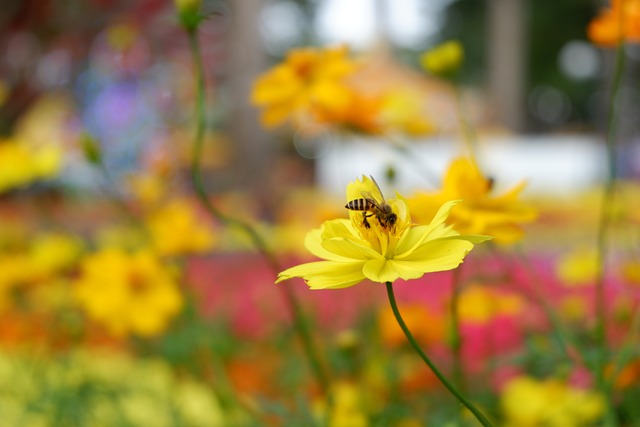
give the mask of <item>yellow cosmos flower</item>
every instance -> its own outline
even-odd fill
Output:
[[[518,200],[520,194],[526,184],[522,182],[502,195],[496,196],[492,195],[493,185],[491,180],[483,175],[474,161],[465,157],[461,157],[454,160],[445,174],[441,191],[433,194],[425,193],[419,193],[407,201],[415,215],[415,219],[419,221],[431,216],[437,207],[447,200],[463,199],[450,214],[448,224],[454,224],[459,233],[480,234],[492,235],[499,243],[510,243],[519,240],[522,236],[521,224],[533,221],[536,216],[536,211]]]
[[[348,57],[349,53],[346,46],[339,47],[323,49],[309,48],[295,49],[289,52],[283,63],[277,65],[258,78],[254,85],[251,99],[254,104],[264,109],[262,113],[262,121],[265,126],[272,127],[282,124],[288,121],[298,124],[316,116],[314,110],[318,108],[331,111],[338,110],[351,101],[349,89],[344,85],[344,78],[353,72],[356,68],[355,62]]]
[[[132,254],[116,249],[107,249],[87,257],[82,263],[80,276],[75,284],[75,297],[90,318],[106,327],[113,335],[122,336],[130,333],[145,336],[155,336],[164,331],[170,319],[176,315],[182,307],[183,301],[182,296],[172,274],[163,267],[158,259],[149,251],[142,251]]]
[[[214,236],[212,230],[199,218],[193,206],[184,200],[174,200],[154,213],[148,218],[147,222],[156,250],[162,255],[172,256],[192,253],[206,253],[214,246]]]
[[[604,401],[600,395],[590,391],[573,388],[568,384],[555,379],[538,380],[527,376],[522,376],[512,379],[505,387],[501,396],[501,405],[506,421],[505,426],[510,427],[576,427],[594,424],[602,416],[604,409]]]
[[[398,279],[416,279],[429,272],[443,271],[456,268],[475,244],[488,240],[489,236],[471,235],[461,235],[444,223],[456,201],[449,201],[442,206],[429,225],[412,225],[406,201],[400,197],[386,202],[395,216],[395,225],[382,215],[364,217],[371,213],[349,210],[350,219],[338,219],[326,221],[320,228],[310,231],[306,236],[305,245],[309,252],[325,260],[295,266],[280,273],[276,282],[296,277],[302,277],[312,289],[337,289],[352,286],[366,279],[381,283],[392,282]],[[368,197],[373,198],[378,204],[385,203],[380,190],[372,179],[364,177],[349,184],[347,188],[347,202]]]

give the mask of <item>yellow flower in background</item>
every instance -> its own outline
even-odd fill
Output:
[[[460,203],[452,210],[448,223],[453,224],[456,230],[463,234],[484,234],[491,235],[500,243],[512,243],[522,238],[523,232],[521,224],[533,221],[536,217],[536,211],[519,200],[520,193],[524,189],[525,183],[521,183],[501,195],[496,196],[492,195],[493,181],[483,175],[474,161],[466,157],[459,157],[452,162],[445,174],[441,191],[437,193],[418,193],[408,200],[409,205],[417,221],[422,221],[426,218],[430,218],[438,207],[447,200],[461,199]]]
[[[570,286],[593,285],[599,269],[598,255],[595,249],[589,248],[579,248],[561,257],[558,261],[556,267],[556,274],[562,281],[564,285]]]
[[[314,409],[318,417],[328,417],[327,425],[331,427],[366,427],[370,425],[365,409],[364,400],[364,391],[362,387],[354,383],[346,381],[341,381],[333,384],[330,393],[332,399],[329,405],[323,401],[316,402]],[[331,412],[326,416],[327,409]]]
[[[470,285],[463,290],[459,296],[458,311],[460,319],[464,322],[480,324],[484,324],[492,320],[497,316],[505,316],[516,315],[520,313],[524,307],[524,301],[517,295],[502,293],[489,287],[480,285]]]
[[[621,40],[635,42],[640,42],[640,0],[611,0],[611,8],[602,10],[600,14],[590,22],[587,28],[587,33],[588,37],[593,43],[604,46],[614,46]]]
[[[29,258],[33,269],[44,275],[50,274],[68,269],[74,266],[79,259],[84,247],[83,241],[79,237],[72,235],[60,233],[39,234],[30,245]]]
[[[315,109],[316,119],[318,124],[334,128],[337,130],[351,132],[358,134],[373,135],[377,135],[381,134],[383,130],[380,122],[380,118],[384,100],[383,96],[370,95],[366,95],[349,88],[344,93],[345,98],[343,103],[326,103],[322,105],[318,104]]]
[[[350,220],[338,219],[326,221],[320,228],[308,232],[304,245],[314,255],[325,260],[295,266],[280,273],[276,282],[296,277],[302,277],[311,289],[337,289],[352,286],[366,279],[381,283],[392,282],[398,279],[416,279],[429,272],[449,270],[457,267],[475,244],[491,238],[487,236],[471,235],[461,235],[444,223],[456,201],[445,202],[429,225],[413,225],[404,198],[387,200],[390,211],[384,214],[366,216],[367,212],[349,210]],[[380,203],[385,203],[377,184],[370,178],[364,177],[347,185],[347,202],[370,197]],[[394,215],[393,221],[389,215]]]
[[[579,389],[559,380],[553,379],[539,380],[526,376],[522,376],[510,380],[506,385],[500,396],[500,403],[506,421],[504,427],[579,427],[587,425],[591,425],[600,419],[604,411],[605,404],[604,400],[600,395],[590,391]]]
[[[18,139],[0,141],[0,193],[29,185],[35,181],[49,179],[55,177],[61,168],[62,158],[62,151],[57,147],[52,145],[38,146],[32,146]]]
[[[182,309],[183,297],[173,276],[150,251],[141,251],[130,254],[118,249],[106,249],[86,257],[82,262],[80,275],[75,284],[75,298],[91,319],[102,325],[113,334],[119,336],[130,334],[145,336],[154,336],[164,332],[169,321]]]
[[[295,125],[310,119],[315,120],[315,110],[319,109],[332,111],[341,109],[351,101],[351,93],[344,83],[344,78],[356,70],[356,63],[349,58],[349,49],[345,46],[324,49],[314,48],[293,49],[287,55],[284,62],[275,66],[259,77],[255,82],[251,99],[254,104],[262,108],[262,123],[269,128],[290,121]]]
[[[436,76],[445,77],[453,75],[460,67],[464,59],[464,50],[460,42],[453,40],[441,44],[422,54],[420,58],[420,63],[423,68]]]
[[[146,222],[151,235],[154,247],[162,255],[171,256],[188,254],[205,253],[212,249],[215,239],[212,230],[203,219],[199,218],[193,205],[187,201],[179,199],[170,202],[149,216]]]
[[[418,137],[433,134],[435,128],[431,122],[425,118],[425,112],[421,102],[421,97],[414,92],[398,88],[388,92],[384,98],[384,102],[381,108],[379,123],[386,133],[398,133],[405,134],[410,137]]]

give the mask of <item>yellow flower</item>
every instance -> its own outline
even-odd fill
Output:
[[[263,108],[262,121],[265,126],[272,127],[282,124],[289,120],[296,124],[315,118],[315,109],[338,110],[350,102],[350,91],[344,84],[344,78],[355,70],[357,64],[348,57],[349,52],[346,46],[323,49],[309,48],[295,49],[289,52],[283,63],[277,65],[265,73],[256,80],[254,85],[251,99],[254,104]]]
[[[585,248],[578,248],[572,252],[563,256],[558,262],[556,266],[556,272],[558,276],[566,286],[576,286],[593,285],[599,268],[598,259],[598,255],[595,249]]]
[[[522,236],[523,232],[520,225],[534,220],[536,216],[536,211],[518,200],[520,193],[526,184],[523,182],[499,196],[492,196],[493,185],[492,180],[483,176],[474,160],[464,157],[459,157],[452,162],[444,177],[442,190],[436,194],[418,193],[408,201],[415,218],[419,221],[431,216],[437,207],[447,200],[463,199],[449,215],[449,224],[455,224],[455,229],[464,234],[485,234],[493,236],[499,243],[510,243],[519,240]]]
[[[339,381],[332,385],[330,394],[332,400],[330,406],[323,401],[317,401],[314,406],[315,411],[318,416],[322,416],[329,409],[330,413],[326,415],[328,419],[327,425],[331,427],[368,427],[369,423],[364,403],[364,391],[362,387],[347,381]]]
[[[459,41],[452,40],[441,44],[430,50],[422,54],[420,58],[420,63],[424,69],[435,75],[443,77],[450,76],[458,70],[464,58],[464,51],[462,46]]]
[[[417,94],[406,89],[397,88],[389,91],[385,97],[380,119],[381,125],[387,132],[405,134],[411,137],[418,137],[432,134],[435,128],[432,123],[425,118],[425,109],[421,104],[421,97]]]
[[[476,285],[471,285],[463,290],[460,296],[458,310],[461,321],[470,323],[485,324],[497,316],[506,315],[506,316],[518,314],[524,307],[524,302],[518,296],[501,293],[486,286]]]
[[[25,143],[20,140],[16,140],[0,141],[0,193],[6,191],[22,187],[38,180],[52,178],[57,174],[61,167],[62,153],[60,149],[52,145],[37,146],[32,146]]]
[[[414,226],[411,222],[409,211],[404,199],[400,198],[386,201],[396,218],[393,224],[383,216],[377,218],[375,214],[365,219],[366,212],[349,210],[350,220],[340,219],[326,221],[320,228],[310,231],[306,236],[305,245],[309,252],[325,260],[295,266],[280,273],[277,282],[295,277],[302,277],[312,289],[337,289],[352,286],[366,279],[381,283],[392,282],[398,279],[416,279],[427,273],[455,269],[475,244],[489,239],[489,236],[461,235],[444,223],[456,201],[449,201],[440,208],[430,224]],[[363,177],[362,181],[356,180],[347,186],[347,202],[369,196],[383,204],[383,198],[375,182],[371,178]]]
[[[83,241],[78,237],[60,233],[49,233],[40,235],[31,243],[29,258],[33,269],[43,275],[48,275],[65,270],[73,266],[79,258],[83,249]]]
[[[75,284],[75,296],[78,302],[84,309],[89,317],[106,327],[112,334],[120,336],[130,333],[145,336],[154,336],[164,331],[170,319],[177,314],[182,307],[183,299],[178,287],[169,271],[164,268],[156,257],[150,251],[141,251],[131,254],[115,249],[107,249],[84,258],[81,268],[81,273]]]
[[[318,124],[332,127],[338,130],[368,135],[377,135],[381,134],[383,130],[381,126],[381,115],[384,102],[384,97],[376,95],[366,95],[348,87],[345,87],[344,98],[344,102],[318,104],[315,109],[316,117]]]
[[[601,396],[593,392],[572,387],[568,384],[555,379],[538,380],[527,376],[522,376],[513,379],[507,383],[501,395],[501,407],[506,420],[505,427],[577,427],[591,424],[599,420],[603,413],[604,407],[604,402]]]
[[[203,220],[199,219],[193,206],[185,200],[174,200],[151,215],[146,221],[151,234],[155,248],[162,255],[170,256],[193,253],[206,253],[214,246],[214,236],[211,229]]]

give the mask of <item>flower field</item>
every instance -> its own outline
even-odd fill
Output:
[[[65,4],[9,1],[0,33],[0,49],[6,58],[0,65],[0,426],[384,427],[629,427],[640,425],[640,223],[637,175],[637,84],[640,1],[613,0],[572,19],[580,29],[572,62],[593,54],[602,66],[598,73],[558,89],[539,84],[530,91],[527,129],[500,112],[500,97],[474,78],[478,48],[464,38],[448,37],[445,25],[412,50],[381,42],[367,49],[305,37],[277,51],[252,39],[257,19],[243,2],[144,0],[134,6],[98,0]],[[527,133],[545,136],[569,135],[597,141],[596,173],[578,189],[556,177],[551,192],[525,173],[514,180],[503,178],[508,165],[487,161],[496,136],[515,147]],[[442,169],[416,153],[424,148],[448,153]],[[349,153],[348,171],[326,163],[329,151]],[[536,168],[546,174],[559,152],[550,147]],[[474,13],[468,1],[442,3],[443,10]],[[566,157],[567,177],[580,168],[578,153]],[[393,152],[382,164],[373,162],[380,145]],[[296,10],[311,10],[318,5],[302,1]],[[346,183],[336,192],[324,179]]]

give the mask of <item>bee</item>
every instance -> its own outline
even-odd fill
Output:
[[[345,206],[346,209],[363,212],[363,221],[362,223],[368,230],[371,226],[367,218],[375,217],[381,226],[386,229],[391,228],[394,226],[397,220],[397,216],[393,211],[391,206],[385,202],[385,201],[379,186],[373,177],[370,177],[376,187],[379,196],[378,200],[369,192],[362,192],[362,198],[351,200]]]

